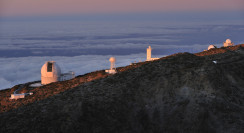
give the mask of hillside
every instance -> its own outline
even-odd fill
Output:
[[[4,110],[1,104],[0,123],[0,132],[67,132],[71,133],[76,132],[82,132],[87,133],[96,132],[141,133],[160,132],[169,133],[173,132],[192,133],[198,132],[199,133],[240,133],[244,132],[244,54],[244,44],[232,47],[213,49],[199,53],[194,54],[186,53],[181,53],[165,57],[155,61],[150,62],[146,62],[119,68],[119,73],[114,75],[108,75],[102,71],[100,71],[77,77],[69,81],[53,83],[41,88],[36,88],[35,94],[26,99],[17,100],[16,103],[7,104],[9,101],[5,100]],[[11,88],[0,95],[6,98],[6,93],[15,89]],[[213,61],[217,61],[216,65]]]
[[[101,71],[97,71],[78,76],[73,79],[65,81],[55,82],[44,86],[33,88],[29,86],[31,84],[40,81],[36,81],[17,85],[9,89],[1,90],[0,91],[0,113],[8,111],[34,102],[39,101],[44,99],[62,92],[81,85],[88,82],[109,76],[104,70],[99,70]],[[21,93],[33,92],[34,94],[35,95],[28,96],[24,99],[12,100],[9,99],[11,94],[13,94],[13,92],[21,87]],[[150,62],[142,62],[140,63],[135,63],[132,65],[117,68],[117,71],[120,72],[126,71],[140,66]]]

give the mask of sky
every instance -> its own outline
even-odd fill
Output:
[[[53,15],[62,15],[79,14],[83,14],[116,13],[135,13],[146,12],[144,13],[151,12],[170,12],[193,11],[197,11],[201,12],[208,11],[243,11],[244,4],[244,0],[0,0],[0,17],[21,16],[30,16]]]

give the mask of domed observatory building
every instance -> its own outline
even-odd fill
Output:
[[[59,66],[57,65],[55,61],[50,61],[46,62],[42,67],[41,72],[41,84],[46,85],[44,84],[48,84],[50,83],[59,81],[61,76],[61,70]]]
[[[214,45],[209,45],[208,50],[215,48],[218,48]]]
[[[234,44],[235,43],[231,43],[233,42],[229,39],[227,39],[223,44],[224,47],[233,46]]]
[[[41,84],[44,85],[54,82],[67,80],[71,79],[75,77],[74,72],[70,71],[69,73],[63,73],[62,75],[61,70],[60,68],[55,61],[48,61],[42,66],[41,73]]]

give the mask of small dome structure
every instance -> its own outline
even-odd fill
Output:
[[[109,60],[111,63],[116,62],[116,61],[115,57],[111,57]]]
[[[226,43],[232,43],[232,42],[229,38],[228,40],[227,38]]]
[[[61,69],[60,68],[56,63],[55,61],[48,61],[42,66],[41,71],[41,84],[45,85],[46,84],[53,83],[51,82],[56,82],[60,80],[61,73]]]
[[[116,69],[115,64],[116,60],[115,57],[111,57],[109,60],[111,64],[110,69],[108,70],[106,70],[104,71],[110,74],[115,74],[117,72]]]
[[[212,49],[213,48],[218,48],[214,45],[209,45],[208,50]]]
[[[230,39],[225,39],[227,40],[223,43],[224,47],[233,46],[235,44],[233,43],[232,42]]]

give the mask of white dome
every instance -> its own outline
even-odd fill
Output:
[[[229,38],[228,40],[227,38],[226,43],[232,43],[232,42]]]
[[[61,70],[59,66],[57,65],[55,61],[48,61],[42,66],[41,71],[41,79],[42,84],[48,84],[52,82],[56,82],[60,80],[59,79],[61,74]]]
[[[208,50],[213,49],[211,48],[215,48],[217,47],[213,45],[209,45]]]
[[[61,74],[61,70],[59,66],[57,65],[55,61],[49,61],[45,63],[42,67],[41,71],[41,75],[45,77],[53,77],[55,75],[60,76]],[[50,74],[48,73],[52,73],[52,75]]]
[[[112,57],[108,60],[111,62],[115,62],[116,61],[115,57]]]

